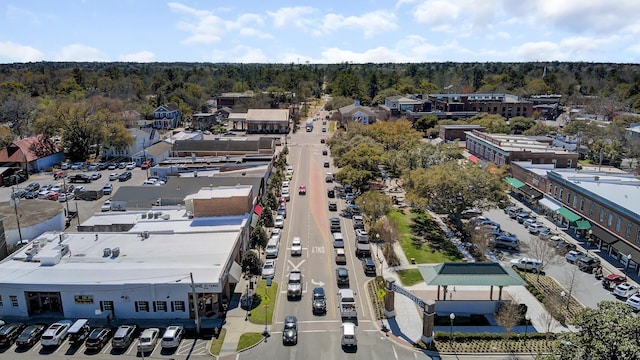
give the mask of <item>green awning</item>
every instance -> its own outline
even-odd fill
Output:
[[[563,207],[557,210],[558,214],[562,216],[570,223],[575,222],[581,219],[581,216],[576,214],[570,210],[565,207]]]
[[[585,220],[578,220],[580,221],[576,221],[575,224],[576,228],[582,230],[586,230],[591,228],[591,225],[589,221]]]
[[[512,177],[507,177],[503,180],[508,183],[515,188],[518,189],[524,186],[525,184],[522,182]]]

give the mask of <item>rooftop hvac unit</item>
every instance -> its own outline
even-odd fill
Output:
[[[116,247],[111,250],[112,254],[112,257],[118,257],[120,253],[120,251],[119,247]]]
[[[148,239],[150,234],[149,235],[149,231],[144,231],[143,233],[143,237],[144,239]]]
[[[154,215],[154,219],[158,219],[162,214],[162,212],[155,212]]]
[[[144,212],[141,216],[142,219],[146,219],[147,218],[147,214],[145,213]]]
[[[113,251],[109,248],[104,248],[103,251],[103,257],[110,257],[112,252]]]
[[[152,219],[154,214],[153,211],[149,211],[147,214],[147,217],[150,219]]]
[[[186,212],[188,218],[190,219],[194,219],[192,218],[194,217],[193,212],[189,211]]]
[[[170,215],[169,214],[165,214],[160,217],[164,220],[168,220],[170,219]]]

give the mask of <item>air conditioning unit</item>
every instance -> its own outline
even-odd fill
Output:
[[[113,251],[109,248],[104,248],[103,251],[103,257],[110,257],[112,252]]]
[[[111,249],[112,257],[118,257],[120,253],[120,251],[119,247],[114,247],[116,248]]]

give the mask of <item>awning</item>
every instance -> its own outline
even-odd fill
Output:
[[[576,222],[577,221],[581,219],[581,216],[576,214],[570,210],[565,207],[563,207],[557,210],[558,214],[562,216],[570,223]]]
[[[544,197],[537,203],[547,208],[552,211],[556,211],[562,207],[559,203],[554,200],[550,198]]]
[[[258,215],[259,216],[261,216],[261,214],[263,210],[262,206],[261,206],[258,204],[256,204],[254,208],[254,213]]]
[[[238,283],[240,280],[242,276],[242,269],[241,265],[234,261],[231,266],[231,267],[230,271],[228,275],[229,281],[231,283]]]
[[[468,159],[470,161],[476,164],[478,164],[480,161],[481,160],[477,157],[473,155],[470,155]]]
[[[640,261],[640,250],[637,249],[633,247],[624,241],[618,241],[612,245],[613,248],[617,250],[620,255],[624,256],[631,255],[631,260],[637,263]]]
[[[515,188],[518,189],[524,186],[525,184],[519,180],[516,179],[512,177],[507,177],[503,180],[508,183]]]
[[[528,196],[533,200],[535,200],[539,199],[543,197],[543,193],[537,190],[526,184],[520,188],[519,189],[520,191],[524,193]]]
[[[254,227],[257,225],[260,218],[260,216],[258,214],[254,213],[251,218],[251,226]]]
[[[591,234],[606,243],[610,245],[618,241],[619,239],[602,228],[599,226],[595,225],[591,227]]]
[[[582,230],[586,230],[591,228],[591,225],[589,221],[585,220],[578,220],[580,221],[576,221],[575,224],[576,228]]]

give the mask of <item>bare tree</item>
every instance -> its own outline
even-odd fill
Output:
[[[486,252],[489,248],[490,244],[491,234],[490,236],[491,231],[488,227],[480,226],[475,226],[471,224],[467,224],[466,232],[470,235],[470,241],[478,250],[479,256],[478,260],[482,262],[487,261]]]
[[[519,324],[522,319],[523,315],[520,308],[518,304],[514,302],[504,303],[502,305],[496,314],[495,318],[497,323],[504,329],[505,333],[505,341],[508,340],[511,334],[514,327]]]
[[[532,257],[539,260],[543,262],[543,267],[547,267],[553,264],[558,264],[562,262],[562,258],[557,254],[554,248],[549,241],[543,240],[531,235],[531,240],[529,243],[529,248],[528,253]],[[537,279],[539,282],[540,276],[540,271],[537,274]]]
[[[576,283],[576,275],[578,271],[578,266],[572,266],[570,270],[564,273],[564,277],[562,280],[562,284],[566,290],[566,291],[563,297],[564,304],[566,308],[567,315],[569,315],[570,309],[570,304],[573,292],[574,292]]]

